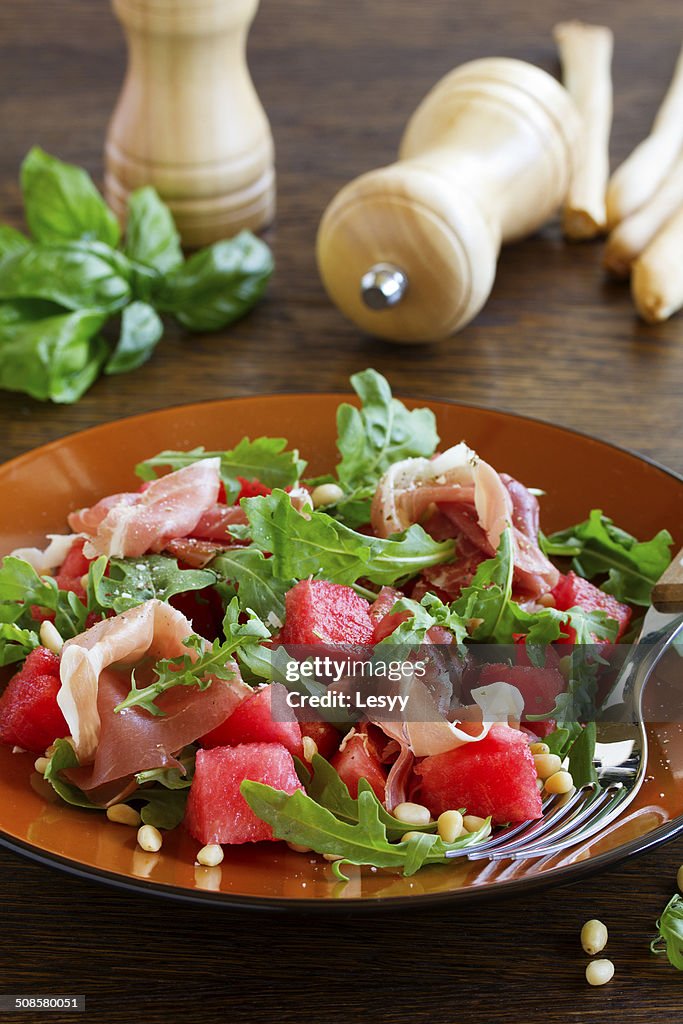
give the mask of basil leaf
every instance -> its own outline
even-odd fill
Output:
[[[0,299],[34,298],[50,300],[68,309],[77,310],[86,309],[110,313],[126,305],[131,295],[130,285],[124,274],[123,257],[99,243],[66,242],[61,244],[44,244],[34,245],[5,257],[0,264]]]
[[[7,255],[23,251],[31,245],[30,240],[21,232],[8,225],[0,225],[0,261]]]
[[[557,557],[573,557],[572,567],[576,573],[588,579],[607,574],[607,578],[600,588],[622,601],[643,606],[650,606],[652,588],[670,563],[672,538],[668,530],[661,530],[650,541],[642,542],[618,527],[598,509],[593,509],[587,520],[547,537],[541,537],[541,546],[545,553]]]
[[[145,363],[151,356],[156,345],[163,335],[163,323],[153,308],[145,302],[137,301],[127,306],[122,313],[120,335],[115,349],[104,367],[105,374],[114,374],[132,371]]]
[[[109,575],[104,575],[107,564],[106,556],[102,556],[90,565],[88,576],[88,604],[91,609],[112,609],[118,614],[152,599],[167,601],[176,594],[203,589],[216,582],[216,573],[206,569],[180,569],[175,559],[161,555],[146,555],[131,559],[112,558],[109,562]]]
[[[294,584],[294,579],[284,580],[274,577],[273,572],[272,559],[266,558],[262,552],[253,547],[231,549],[218,556],[210,563],[210,567],[224,583],[235,585],[241,608],[252,608],[259,617],[267,621],[272,621],[271,616],[276,616],[281,626],[285,617],[285,594]]]
[[[370,500],[383,473],[395,462],[406,458],[433,455],[439,441],[434,413],[425,408],[410,411],[399,401],[393,398],[388,381],[374,369],[368,369],[351,377],[351,384],[361,400],[360,410],[347,403],[341,403],[337,410],[338,449],[342,458],[336,469],[339,483],[346,493],[346,498],[337,507],[348,525],[358,525],[369,520]]]
[[[86,171],[73,165],[61,162],[37,147],[33,147],[23,162],[21,172],[21,182],[27,223],[36,239],[42,242],[55,242],[79,239],[97,239],[114,246],[118,243],[120,232],[116,217],[106,204]]]
[[[24,392],[37,399],[65,403],[75,402],[92,384],[97,377],[108,353],[108,346],[98,333],[106,320],[106,315],[97,310],[84,309],[38,320],[0,324],[0,387],[8,390]]]
[[[54,745],[54,752],[49,761],[44,773],[44,778],[52,787],[62,800],[69,804],[80,808],[92,810],[99,810],[103,809],[92,802],[80,788],[61,778],[61,772],[67,769],[79,767],[78,758],[70,742],[64,739],[58,739]]]
[[[683,970],[683,897],[679,894],[675,894],[670,900],[656,923],[659,935],[652,941],[650,947],[652,952],[656,954],[666,953],[671,965],[679,970]]]
[[[149,185],[131,193],[128,199],[128,216],[124,248],[124,252],[132,259],[149,266],[163,274],[169,273],[182,265],[183,257],[179,236],[169,207],[162,201],[154,188]]]
[[[405,532],[387,540],[356,533],[324,512],[312,512],[305,517],[294,508],[289,497],[284,491],[274,490],[271,495],[245,499],[241,503],[247,514],[254,544],[263,551],[272,554],[273,574],[281,579],[304,579],[310,576],[348,585],[363,577],[381,585],[388,585],[411,578],[427,566],[446,561],[452,557],[455,548],[452,541],[436,542],[419,526],[415,525]]]
[[[232,239],[219,242],[194,254],[159,286],[154,303],[157,309],[173,314],[182,325],[194,331],[212,331],[220,329],[241,317],[256,303],[263,293],[273,269],[272,255],[267,245],[248,231],[242,231]]]
[[[136,465],[135,473],[144,480],[156,479],[158,468],[176,470],[206,458],[221,458],[220,474],[226,490],[227,502],[231,503],[237,498],[242,486],[238,477],[250,480],[256,479],[268,487],[284,488],[297,483],[306,466],[296,449],[287,450],[287,441],[283,438],[273,438],[263,436],[252,441],[245,436],[234,449],[218,452],[211,452],[199,447],[186,452],[167,450]]]

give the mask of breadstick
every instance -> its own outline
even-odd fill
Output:
[[[683,48],[677,62],[673,78],[656,116],[649,136],[635,148],[628,158],[617,168],[609,182],[607,190],[607,208],[608,224],[611,229],[638,209],[652,196],[670,171],[683,146]]]
[[[565,205],[563,220],[564,234],[571,239],[591,239],[605,230],[607,220],[605,196],[609,172],[608,146],[612,120],[612,97],[611,64],[613,45],[613,34],[609,28],[570,20],[554,26],[554,37],[558,47],[563,71],[563,82],[574,100],[583,120],[582,146],[577,158]]]
[[[632,268],[631,289],[633,299],[640,316],[650,323],[658,323],[667,319],[683,307],[683,204],[672,216],[634,263]]]
[[[607,240],[604,256],[604,266],[617,276],[628,277],[633,262],[647,246],[657,233],[683,203],[683,153],[678,159],[669,175],[654,196],[643,206],[620,223],[610,234]]]

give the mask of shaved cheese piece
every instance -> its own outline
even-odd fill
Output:
[[[67,722],[80,764],[90,763],[94,757],[99,740],[101,723],[98,708],[99,679],[103,671],[109,666],[122,663],[133,665],[147,654],[155,659],[172,658],[187,654],[196,657],[196,653],[185,648],[183,641],[193,633],[192,625],[184,615],[170,605],[154,599],[121,614],[101,621],[82,634],[66,642],[62,652],[60,667],[61,685],[56,698]]]
[[[39,574],[45,574],[61,566],[74,543],[82,534],[75,533],[67,535],[51,534],[46,535],[50,542],[44,550],[36,547],[17,548],[10,553],[12,557],[22,559],[32,565]]]
[[[518,725],[523,716],[524,706],[524,699],[518,688],[511,684],[500,680],[472,690],[470,695],[481,709],[484,722],[510,724]]]

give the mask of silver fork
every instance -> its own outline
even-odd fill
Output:
[[[647,614],[640,634],[603,705],[603,712],[619,707],[619,721],[597,721],[597,739],[594,763],[599,783],[586,785],[566,795],[550,797],[544,801],[542,818],[508,828],[476,846],[448,852],[447,857],[465,856],[472,861],[534,858],[551,856],[596,835],[618,817],[639,792],[646,774],[648,745],[642,712],[643,690],[661,657],[683,633],[683,616],[662,615],[650,608]]]

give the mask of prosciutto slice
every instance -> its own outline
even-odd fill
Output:
[[[70,773],[71,780],[100,800],[107,795],[104,788],[137,772],[163,768],[180,767],[175,754],[199,736],[221,724],[252,691],[241,679],[237,665],[231,662],[235,673],[234,680],[216,680],[204,691],[193,688],[179,687],[161,696],[157,703],[165,712],[165,717],[155,717],[143,709],[131,708],[117,714],[113,710],[128,694],[130,687],[130,674],[105,669],[100,678],[98,694],[98,712],[101,723],[101,732],[93,764]]]
[[[204,692],[194,688],[180,688],[165,695],[171,715],[156,717],[141,709],[131,709],[114,716],[113,708],[129,692],[131,669],[146,658],[152,661],[193,653],[182,643],[193,631],[189,620],[175,608],[157,600],[150,600],[140,606],[98,623],[63,646],[60,668],[60,687],[57,700],[69,727],[80,764],[89,764],[98,759],[95,785],[125,775],[119,761],[132,765],[128,770],[143,771],[141,765],[151,758],[158,768],[166,764],[170,753],[218,725],[228,716],[235,702],[252,691],[242,682],[236,665],[234,678],[224,683],[215,680]],[[106,734],[116,740],[100,751],[101,740],[104,736],[103,713],[106,718]],[[184,728],[177,731],[168,724],[174,720]],[[127,666],[126,673],[116,672],[115,667]],[[187,708],[192,708],[192,716],[188,716]],[[117,762],[114,769],[109,762]]]
[[[120,557],[137,557],[149,551],[162,551],[169,539],[190,535],[206,512],[216,505],[220,483],[219,469],[221,460],[214,458],[199,461],[153,481],[144,491],[109,496],[88,509],[83,509],[69,516],[70,527],[87,535],[88,539],[84,548],[84,553],[89,559],[101,555]]]
[[[477,549],[487,557],[493,556],[498,548],[502,534],[507,526],[512,526],[514,549],[514,584],[530,597],[537,597],[553,588],[560,574],[540,550],[538,543],[538,501],[522,484],[507,475],[502,476],[463,442],[430,460],[424,458],[408,459],[394,464],[381,479],[372,504],[372,526],[377,535],[387,537],[425,519],[427,528],[431,518],[440,535],[444,535],[444,517],[452,523],[451,535]]]

